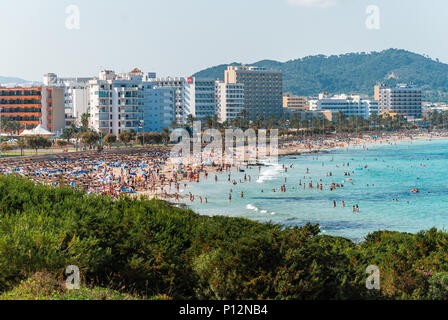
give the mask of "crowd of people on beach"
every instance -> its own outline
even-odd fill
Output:
[[[255,165],[246,163],[218,163],[208,160],[195,165],[185,157],[183,163],[174,163],[169,161],[171,148],[167,147],[153,147],[149,149],[130,149],[125,152],[93,152],[63,153],[41,158],[28,157],[17,159],[1,159],[0,164],[0,174],[8,175],[12,174],[30,178],[36,182],[54,186],[70,186],[75,189],[85,190],[88,194],[99,194],[106,195],[116,198],[123,194],[134,196],[145,195],[150,198],[156,197],[175,202],[193,202],[197,201],[202,204],[208,204],[211,198],[206,194],[196,195],[186,190],[189,183],[198,183],[203,179],[208,179],[210,174],[214,172],[214,180],[218,183],[218,176],[226,175],[227,181],[231,187],[227,199],[232,202],[233,191],[240,184],[258,182],[263,165],[259,163]],[[354,145],[361,145],[364,149],[368,149],[368,143],[374,142],[391,144],[403,139],[414,139],[429,136],[412,134],[410,135],[396,134],[382,137],[370,136],[335,137],[331,138],[320,136],[280,141],[278,148],[279,156],[312,153],[331,148],[347,148]],[[344,183],[337,181],[333,171],[329,170],[324,176],[316,181],[310,180],[310,168],[305,168],[303,177],[296,177],[294,184],[288,186],[286,178],[278,187],[271,189],[272,193],[285,193],[291,189],[309,189],[321,191],[325,190],[334,191],[345,187]],[[353,177],[357,172],[351,168],[350,160],[340,164],[336,164],[335,168],[345,167],[343,175],[347,184],[353,183]],[[283,165],[281,169],[286,173],[294,166]],[[359,213],[359,204],[355,203],[353,207],[353,212]],[[322,179],[335,178],[331,183],[324,184]],[[258,177],[249,171],[258,167]],[[244,191],[240,191],[238,197],[244,199],[246,195]],[[236,178],[232,171],[240,174],[241,178]],[[333,208],[338,206],[337,200],[333,200]],[[342,201],[340,206],[345,207],[346,203]],[[260,193],[265,193],[265,189],[261,188]],[[318,156],[312,159],[318,161]]]
[[[169,154],[167,149],[160,148],[152,151],[141,151],[121,153],[91,152],[87,154],[83,153],[67,153],[43,157],[39,159],[27,158],[16,160],[4,159],[0,164],[0,174],[8,175],[12,174],[29,178],[38,183],[55,186],[70,186],[75,189],[85,190],[89,194],[97,194],[108,195],[115,198],[123,194],[152,194],[161,193],[166,195],[167,189],[175,182],[173,177],[168,177],[165,167]]]

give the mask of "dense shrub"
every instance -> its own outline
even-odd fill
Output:
[[[344,238],[319,235],[319,226],[309,224],[302,227],[288,228],[268,223],[260,223],[240,218],[200,216],[189,210],[174,207],[162,201],[122,197],[118,201],[102,196],[90,196],[67,187],[58,188],[36,185],[28,180],[11,176],[0,176],[0,292],[7,292],[38,272],[44,272],[54,279],[63,279],[65,267],[75,264],[80,268],[84,287],[101,287],[146,297],[163,295],[177,299],[407,299],[446,299],[448,290],[448,234],[434,229],[414,235],[388,231],[371,233],[362,244],[356,244]],[[378,265],[381,273],[381,291],[372,291],[365,289],[366,269],[370,265]]]

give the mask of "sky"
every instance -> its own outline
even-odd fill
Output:
[[[448,26],[448,1],[444,0],[125,0],[0,0],[0,23],[1,35],[0,58],[0,75],[23,78],[32,81],[41,81],[44,73],[53,72],[62,77],[81,76],[96,76],[100,70],[111,69],[117,72],[126,72],[136,67],[148,72],[157,72],[157,76],[188,76],[205,68],[220,64],[235,62],[250,63],[265,59],[284,61],[319,54],[329,55],[342,53],[379,51],[389,48],[400,48],[437,58],[448,64],[448,42],[445,37]]]

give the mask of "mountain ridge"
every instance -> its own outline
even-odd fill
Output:
[[[34,81],[29,81],[16,77],[0,76],[0,84],[20,83],[27,83],[32,82]]]
[[[380,51],[349,53],[327,56],[323,54],[288,60],[284,62],[272,60],[263,60],[246,65],[255,65],[283,72],[284,91],[299,95],[312,96],[324,91],[332,93],[359,93],[373,95],[373,87],[378,82],[383,82],[390,85],[394,85],[398,83],[407,83],[422,87],[425,94],[425,99],[432,101],[448,101],[448,64],[443,63],[436,59],[432,59],[426,56],[402,49],[391,49]],[[194,77],[222,79],[224,75],[224,71],[228,65],[240,64],[234,62],[230,64],[223,64],[205,69],[195,73]]]

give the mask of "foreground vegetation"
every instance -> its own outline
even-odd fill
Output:
[[[0,295],[0,300],[138,300],[138,297],[127,294],[124,294],[110,289],[97,287],[93,288],[80,287],[79,290],[67,290],[63,281],[55,279],[52,275],[44,272],[38,272],[22,282],[17,286],[11,290]]]
[[[448,234],[434,229],[413,235],[395,232],[377,232],[369,235],[363,243],[356,244],[344,238],[319,235],[319,226],[308,225],[298,228],[284,228],[278,225],[261,223],[238,218],[200,216],[191,211],[173,207],[161,201],[154,200],[122,198],[115,201],[103,196],[90,196],[70,188],[55,188],[44,186],[35,186],[33,182],[12,176],[0,178],[0,299],[128,299],[152,297],[182,299],[448,299]],[[64,270],[69,264],[80,267],[82,284],[80,292],[68,291],[60,288],[65,279]],[[366,267],[377,264],[381,272],[381,290],[366,290]]]

